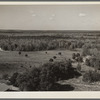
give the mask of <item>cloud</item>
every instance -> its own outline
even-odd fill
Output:
[[[84,13],[79,13],[80,18],[81,17],[85,17],[87,15]]]

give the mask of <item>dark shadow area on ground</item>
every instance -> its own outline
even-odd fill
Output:
[[[73,91],[74,89],[74,87],[68,84],[64,85],[60,85],[62,84],[55,83],[53,86],[51,91]]]
[[[17,90],[8,89],[4,91],[13,92],[11,91],[17,92],[18,90]]]

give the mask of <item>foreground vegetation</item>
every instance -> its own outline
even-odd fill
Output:
[[[14,73],[13,75],[10,79],[11,84],[12,84],[19,87],[22,92],[24,90],[29,91],[50,91],[55,89],[53,87],[56,82],[61,80],[68,79],[80,76],[81,74],[74,68],[72,66],[70,61],[61,61],[59,62],[50,62],[46,63],[41,66],[37,68],[34,67],[32,70],[21,74],[19,73]]]

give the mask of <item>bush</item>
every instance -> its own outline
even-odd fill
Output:
[[[78,53],[77,52],[76,57],[80,57],[80,53]]]
[[[88,66],[90,66],[90,60],[88,59],[86,59],[85,64]]]
[[[17,83],[21,91],[26,91],[24,90],[30,91],[34,91],[39,90],[39,85],[40,81],[39,77],[41,69],[42,68],[36,68],[34,67],[30,72],[26,72],[22,74],[19,74],[16,80],[17,80]]]
[[[55,59],[58,57],[54,56],[52,57]]]
[[[72,55],[72,59],[75,59],[76,58],[76,54],[74,52]]]
[[[52,90],[53,85],[58,81],[60,80],[67,79],[68,79],[79,76],[80,74],[75,70],[77,69],[73,68],[70,60],[66,61],[54,62],[50,63],[52,62],[48,62],[44,64],[37,68],[35,66],[31,71],[23,73],[23,74],[14,73],[12,77],[11,78],[12,85],[13,83],[14,85],[17,84],[17,85],[20,89],[22,91],[46,91],[50,90],[48,91]]]
[[[28,57],[28,54],[25,54],[25,57]]]
[[[77,69],[80,73],[81,70],[81,66],[78,62]]]
[[[77,46],[79,48],[83,48],[81,47],[85,44],[81,41],[78,41]]]
[[[90,70],[91,71],[86,72],[83,76],[83,81],[86,82],[95,82],[100,81],[100,73],[99,72]]]
[[[75,53],[77,54],[73,53],[72,55],[72,59],[74,59],[78,62],[83,62],[83,59],[81,55],[80,57],[80,53]]]
[[[24,74],[19,74],[16,80],[17,83],[20,90],[23,91],[31,89],[30,79],[28,73],[22,73]]]
[[[90,51],[89,47],[83,46],[82,49],[82,56],[85,56],[90,55]]]
[[[15,72],[9,80],[11,83],[12,84],[15,86],[19,86],[18,85],[16,81],[17,78],[19,73],[16,72],[16,74]]]
[[[92,59],[86,59],[86,62],[85,62],[87,66],[94,67],[96,69],[100,69],[100,60],[95,57],[90,58]]]
[[[48,60],[51,62],[55,61],[51,58]]]
[[[74,50],[75,48],[74,44],[71,44],[69,48],[70,50]]]
[[[60,80],[67,79],[69,79],[77,76],[80,75],[72,66],[70,61],[66,61],[65,63],[65,61],[61,61],[61,62],[47,63],[42,66],[42,69],[40,75],[40,89],[43,90],[47,90],[45,91],[50,90],[52,90],[52,85],[53,87],[54,83]]]
[[[19,55],[21,55],[21,51],[19,51]]]
[[[77,59],[78,62],[83,62],[83,59],[80,55]]]
[[[90,61],[90,66],[95,68],[96,69],[100,69],[100,60],[96,58],[91,58]]]

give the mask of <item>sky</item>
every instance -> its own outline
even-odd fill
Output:
[[[14,5],[0,5],[0,29],[7,29],[17,30],[15,29],[22,30],[100,30],[100,5]]]

